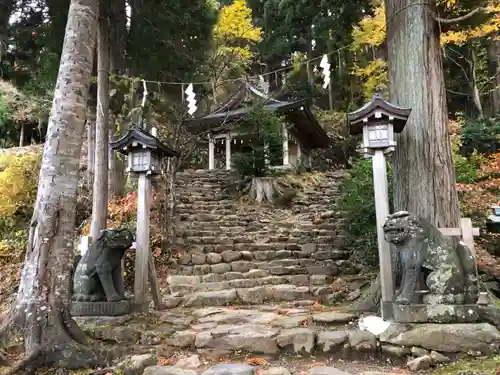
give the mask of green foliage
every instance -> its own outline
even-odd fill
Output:
[[[480,168],[483,161],[483,157],[476,152],[469,156],[468,158],[459,154],[454,152],[452,155],[453,163],[455,169],[456,181],[458,183],[469,184],[475,182],[480,175]]]
[[[488,155],[496,153],[500,148],[500,117],[494,117],[492,118],[476,119],[466,118],[463,122],[460,132],[461,136],[461,154],[467,156],[471,155],[476,151],[481,154]]]
[[[272,112],[259,107],[252,109],[239,125],[237,130],[241,134],[245,134],[243,146],[241,152],[235,154],[232,159],[234,168],[241,176],[250,177],[263,177],[268,175],[270,171],[270,165],[281,164],[282,156],[279,152],[282,147],[282,127],[284,123],[284,119]],[[269,160],[269,165],[265,160]]]
[[[370,159],[358,159],[353,165],[349,172],[348,176],[343,180],[341,187],[342,198],[339,202],[336,208],[346,216],[348,231],[350,235],[352,243],[357,250],[358,256],[362,257],[367,263],[374,266],[378,264],[377,245],[375,204],[373,182],[372,163]],[[388,174],[389,196],[391,202],[392,200],[392,176],[390,163],[387,163]]]

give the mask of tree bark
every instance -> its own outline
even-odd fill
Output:
[[[108,201],[108,164],[109,120],[109,42],[108,38],[109,32],[107,10],[103,1],[101,1],[98,31],[98,60],[97,111],[96,132],[95,165],[95,175],[93,185],[93,201],[91,231],[91,238],[95,239],[98,238],[101,231],[106,228],[107,223]]]
[[[71,274],[73,263],[76,201],[79,173],[79,164],[84,128],[88,89],[91,74],[98,12],[97,0],[71,0],[64,42],[44,150],[35,207],[29,230],[28,246],[16,302],[12,314],[12,321],[22,324],[25,339],[26,359],[11,370],[10,374],[28,374],[38,367],[45,365],[57,367],[74,368],[103,365],[108,358],[85,345],[85,336],[71,319],[68,308],[70,296]],[[5,332],[1,332],[2,339]]]
[[[475,52],[472,43],[469,47],[470,51],[470,69],[471,81],[470,83],[472,92],[472,96],[474,104],[478,113],[479,118],[484,118],[484,112],[477,80],[477,61]]]
[[[0,4],[0,68],[2,67],[2,63],[4,59],[7,50],[5,42],[8,36],[8,28],[9,20],[13,10],[15,1],[13,0],[3,0]]]
[[[125,67],[125,51],[127,39],[126,16],[126,5],[125,0],[112,0],[109,8],[110,22],[110,72],[118,75],[123,74]],[[109,197],[117,197],[123,195],[125,187],[125,177],[123,160],[115,153],[109,149],[109,160],[108,185]],[[119,137],[123,129],[117,126],[119,119],[117,114],[110,124],[110,142]]]
[[[488,52],[488,64],[490,77],[492,77],[492,84],[493,88],[491,92],[492,111],[493,115],[500,113],[500,76],[499,72],[500,66],[500,40],[496,40],[493,38],[489,41]],[[497,33],[497,38],[500,38],[500,33]]]
[[[87,137],[87,185],[91,190],[94,182],[95,164],[95,143],[96,121],[96,106],[92,103],[88,103],[86,119]]]
[[[394,206],[396,211],[406,210],[425,218],[438,227],[458,227],[460,215],[458,198],[455,186],[455,176],[451,154],[451,146],[448,130],[448,122],[446,97],[439,41],[439,30],[427,3],[417,3],[413,0],[387,0],[386,5],[388,52],[388,64],[390,83],[390,96],[392,101],[399,106],[412,108],[412,112],[403,132],[396,136],[397,145],[393,159]]]

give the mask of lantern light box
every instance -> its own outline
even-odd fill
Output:
[[[348,118],[350,133],[353,135],[363,134],[363,142],[361,146],[363,153],[367,156],[373,155],[374,151],[378,149],[383,149],[385,153],[394,151],[396,144],[394,140],[394,133],[401,133],[412,110],[396,106],[385,100],[379,97],[375,96],[373,100],[369,102],[359,109],[349,114]]]
[[[166,146],[154,135],[147,132],[140,127],[134,126],[128,132],[125,136],[110,144],[112,149],[123,154],[127,155],[128,163],[127,171],[134,173],[157,174],[161,173],[162,167],[162,162],[165,158],[177,156],[177,152]]]

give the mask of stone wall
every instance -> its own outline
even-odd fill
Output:
[[[307,304],[321,295],[330,293],[328,286],[336,275],[358,272],[348,260],[351,253],[344,248],[343,221],[331,208],[339,195],[338,186],[344,174],[343,170],[322,174],[316,174],[314,180],[298,194],[290,208],[278,208],[264,205],[244,204],[234,198],[226,187],[237,179],[231,172],[218,170],[184,171],[178,176],[177,191],[178,202],[177,213],[179,222],[178,245],[173,252],[173,265],[168,279],[170,292],[188,306],[223,305],[231,303],[259,304],[269,300],[300,301]]]

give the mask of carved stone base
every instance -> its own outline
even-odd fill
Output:
[[[130,300],[121,300],[123,301],[109,302],[87,302],[71,301],[71,316],[120,316],[130,314],[132,311],[132,305]]]
[[[401,305],[393,304],[393,318],[395,322],[404,323],[475,323],[479,321],[479,309],[477,305],[455,305],[447,304],[425,305]]]
[[[465,297],[464,294],[433,294],[429,293],[422,296],[423,303],[429,305],[443,304],[448,305],[448,304],[453,305],[459,305],[464,304]]]

